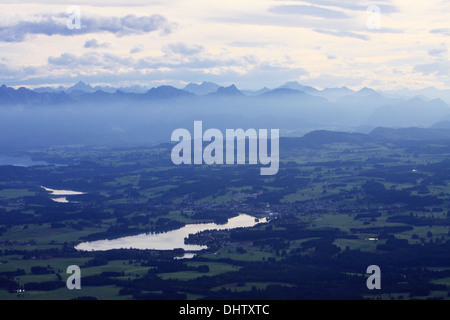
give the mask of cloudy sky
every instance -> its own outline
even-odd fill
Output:
[[[229,0],[225,1],[207,0],[89,0],[68,1],[32,0],[2,0],[0,7],[0,82],[10,86],[46,86],[71,85],[81,80],[94,85],[126,86],[136,84],[150,86],[168,84],[180,87],[190,82],[212,81],[224,85],[235,84],[242,89],[274,88],[288,81],[296,81],[319,88],[347,86],[356,90],[366,86],[378,89],[423,88],[427,87],[450,88],[450,67],[448,46],[450,37],[450,2],[443,0],[416,1],[406,0],[353,1],[347,0]]]

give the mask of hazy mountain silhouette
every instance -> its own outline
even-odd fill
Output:
[[[345,87],[339,88],[326,88],[320,91],[313,93],[318,96],[327,98],[329,100],[334,101],[347,96],[351,96],[356,93],[352,90],[344,86]]]
[[[304,86],[299,83],[295,81],[291,81],[293,82],[288,82],[279,88],[280,89],[290,89],[300,91],[307,93],[317,93],[319,90],[309,86]]]
[[[325,130],[317,130],[307,134],[302,138],[302,142],[312,146],[317,145],[317,146],[325,144],[338,143],[346,143],[359,144],[368,142],[372,141],[371,137],[365,134],[359,133],[338,132]]]
[[[397,129],[380,127],[375,129],[368,134],[343,132],[323,130],[317,130],[309,133],[297,140],[300,145],[309,147],[320,146],[326,144],[341,143],[358,144],[358,145],[377,141],[392,142],[396,142],[400,141],[404,142],[423,141],[445,141],[450,142],[450,129],[438,129],[420,128],[414,127]]]
[[[94,87],[84,82],[80,82],[64,91],[57,89],[50,91],[44,88],[33,90],[25,88],[14,89],[4,85],[0,87],[0,142],[20,146],[67,144],[144,144],[168,141],[174,128],[191,128],[194,120],[205,120],[205,126],[212,125],[222,129],[231,128],[280,129],[283,136],[301,136],[309,132],[320,130],[347,132],[369,132],[373,128],[381,127],[400,128],[418,127],[436,129],[447,126],[444,121],[450,121],[450,108],[442,100],[406,99],[386,95],[369,88],[354,91],[344,87],[319,90],[294,82],[290,82],[278,88],[253,91],[242,91],[234,85],[224,86],[206,82],[199,85],[193,84],[181,89],[166,85],[152,88],[142,93],[128,92],[110,87]],[[409,139],[421,134],[390,132],[374,132],[374,136],[396,139],[396,135]],[[330,139],[345,140],[347,135],[332,134],[329,138],[325,132],[316,132],[314,138],[319,141]],[[426,131],[425,137],[433,137],[440,132]],[[350,135],[347,141],[357,141],[362,136]]]
[[[2,85],[0,88],[0,105],[31,105],[38,104],[42,105],[53,104],[61,104],[68,103],[73,101],[68,95],[63,92],[48,93],[48,92],[41,93],[35,92],[29,89],[22,87],[16,90]]]
[[[59,86],[58,88],[48,87],[42,87],[34,89],[33,90],[34,92],[41,93],[52,93],[65,92],[66,90],[66,88]]]
[[[146,97],[154,99],[167,99],[181,97],[191,96],[192,94],[189,92],[175,88],[171,86],[161,86],[159,87],[150,89],[145,95]]]
[[[406,99],[416,98],[417,97],[426,100],[440,99],[450,105],[450,90],[448,89],[441,90],[433,87],[428,87],[430,88],[426,88],[418,90],[413,90],[405,88],[398,90],[392,90],[384,92],[389,96],[394,97]]]
[[[245,96],[240,90],[239,91],[235,85],[232,85],[228,87],[219,87],[215,93],[211,93],[207,95],[211,96]]]
[[[282,97],[298,95],[304,95],[304,92],[298,90],[287,88],[280,88],[272,90],[271,90],[260,95],[263,97]]]
[[[77,94],[86,93],[92,93],[100,90],[101,91],[109,93],[115,93],[120,90],[120,91],[130,93],[145,93],[150,89],[144,86],[136,85],[125,87],[118,87],[118,88],[111,86],[97,86],[93,87],[81,81],[73,86],[67,88],[60,86],[56,88],[50,87],[41,87],[33,89],[34,92],[41,93],[57,93],[64,92],[69,94],[74,93],[79,93]]]
[[[206,95],[211,93],[215,93],[220,87],[219,85],[214,83],[208,82],[203,82],[203,83],[199,85],[194,83],[191,83],[186,86],[183,90],[184,90],[197,95]]]
[[[264,86],[264,88],[255,91],[251,90],[242,90],[241,92],[248,96],[258,96],[270,91],[272,90]]]
[[[402,101],[394,106],[384,106],[379,108],[368,118],[367,123],[376,126],[400,127],[409,126],[425,126],[427,127],[437,122],[450,113],[449,107],[440,99],[429,101],[425,101],[419,98],[415,98],[407,101]]]
[[[372,138],[378,140],[394,141],[398,140],[405,141],[450,141],[450,129],[440,129],[420,128],[414,127],[412,128],[402,128],[398,129],[386,128],[376,128],[368,135]]]
[[[89,85],[88,85],[81,81],[78,82],[78,83],[73,86],[68,88],[66,91],[66,93],[73,94],[90,93],[94,93],[96,90],[92,87]]]
[[[431,126],[430,125],[430,129],[450,129],[450,120],[443,120],[436,123]]]

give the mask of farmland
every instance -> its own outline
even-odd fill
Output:
[[[258,166],[174,166],[170,160],[170,148],[165,146],[122,149],[69,147],[28,151],[27,156],[58,165],[24,167],[0,166],[0,299],[70,299],[85,298],[108,299],[328,299],[337,298],[360,299],[448,299],[450,283],[450,198],[450,145],[444,142],[431,145],[426,143],[375,142],[303,143],[295,139],[281,139],[280,171],[276,176],[260,176]],[[269,220],[250,228],[204,232],[188,237],[187,243],[208,246],[190,259],[180,259],[186,252],[176,248],[167,251],[123,249],[93,252],[76,251],[75,246],[82,242],[175,230],[188,224],[224,222],[242,213]],[[377,292],[368,290],[365,282],[368,265],[379,265],[383,273],[383,289]],[[80,266],[82,274],[82,290],[66,289],[67,268],[70,264]],[[85,193],[67,197],[68,203],[57,203],[41,186],[58,190],[73,190]]]

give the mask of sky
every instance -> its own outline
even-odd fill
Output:
[[[290,80],[319,88],[346,86],[355,90],[366,87],[382,90],[434,88],[450,89],[450,65],[448,48],[450,35],[450,2],[438,0],[419,1],[403,0],[355,1],[343,0],[226,0],[138,0],[134,1],[104,0],[51,1],[46,0],[2,0],[0,7],[0,84],[17,87],[68,86],[80,81],[95,85],[123,86],[140,85],[150,87],[162,85],[181,87],[191,82],[198,83],[209,81],[224,85],[235,84],[241,89],[275,88]]]

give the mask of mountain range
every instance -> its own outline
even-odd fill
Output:
[[[433,130],[450,128],[450,107],[440,98],[432,99],[423,96],[411,97],[389,94],[366,88],[356,91],[346,87],[318,89],[295,82],[290,82],[273,89],[265,88],[258,90],[241,90],[235,85],[222,86],[209,82],[199,84],[191,83],[182,88],[165,85],[153,88],[135,87],[120,88],[104,87],[94,87],[82,81],[70,87],[28,89],[23,87],[16,89],[2,85],[0,89],[0,143],[23,145],[111,144],[116,145],[142,144],[167,142],[175,128],[191,128],[194,120],[202,120],[206,126],[223,130],[230,128],[279,128],[282,136],[299,137],[316,130],[325,130],[368,134],[378,127],[393,128],[429,128]]]
[[[450,104],[450,90],[439,90],[435,88],[428,88],[416,91],[405,89],[394,91],[379,92],[373,89],[365,87],[357,91],[352,90],[347,87],[335,88],[326,88],[321,90],[292,81],[276,88],[270,89],[266,87],[259,90],[240,90],[234,85],[226,87],[210,82],[204,82],[200,84],[194,83],[190,83],[183,88],[177,88],[169,86],[163,86],[159,87],[167,91],[168,95],[159,95],[159,98],[171,98],[169,87],[176,98],[181,95],[181,91],[185,91],[197,96],[205,96],[213,94],[222,95],[260,96],[265,94],[274,95],[278,94],[283,95],[300,92],[314,96],[323,97],[330,101],[352,101],[350,100],[364,97],[372,99],[375,97],[396,101],[401,100],[407,100],[416,98],[426,101],[440,99]],[[17,89],[25,98],[25,103],[30,102],[36,102],[38,103],[46,101],[45,96],[51,102],[50,96],[54,94],[59,95],[60,99],[64,97],[63,93],[72,96],[90,94],[100,92],[110,94],[123,93],[152,95],[150,92],[158,92],[157,88],[150,88],[138,85],[126,87],[96,86],[94,87],[81,81],[70,87],[41,87],[33,89],[27,89],[23,87]],[[3,85],[0,94],[0,98],[4,98],[4,95],[14,95],[13,89]],[[2,99],[0,103],[4,104],[9,102],[7,99]],[[27,94],[27,90],[36,93],[36,95]],[[21,103],[20,99],[14,99],[17,103]],[[6,92],[6,88],[11,90]],[[177,91],[172,89],[182,90]]]

